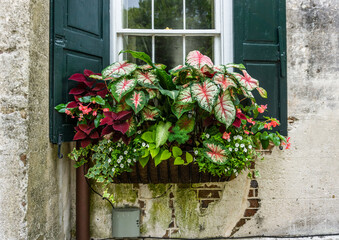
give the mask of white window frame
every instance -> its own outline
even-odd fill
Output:
[[[185,36],[214,36],[214,64],[216,65],[229,63],[233,62],[233,23],[232,6],[233,8],[232,0],[215,0],[214,4],[215,29],[185,29],[186,25],[184,21],[184,29],[172,29],[168,30],[164,29],[154,29],[154,13],[152,16],[152,29],[123,29],[123,0],[111,0],[110,5],[110,23],[111,37],[110,41],[111,50],[110,59],[111,63],[123,60],[123,56],[118,54],[123,48],[123,35],[129,35],[152,36],[152,60],[154,63],[155,55],[155,36],[183,36],[183,51],[185,51]],[[152,13],[154,12],[154,0],[152,0]],[[185,57],[187,53],[183,52],[183,64],[185,61]],[[184,0],[183,7],[185,10],[185,0]],[[183,11],[184,17],[185,22],[185,11]]]

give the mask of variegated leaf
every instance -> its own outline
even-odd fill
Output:
[[[126,98],[126,103],[133,109],[136,114],[141,110],[142,110],[147,102],[147,100],[144,92],[142,91],[133,91],[133,92],[129,94]]]
[[[244,96],[248,98],[254,98],[253,94],[245,88],[243,87],[241,87],[241,89],[243,93]]]
[[[204,81],[206,82],[200,83],[195,83],[191,85],[191,92],[193,99],[197,101],[200,107],[209,112],[211,112],[215,104],[218,95],[220,91],[220,89],[215,84],[208,80]]]
[[[212,68],[213,67],[213,63],[209,57],[202,54],[198,51],[197,50],[189,52],[186,59],[186,63],[187,63],[192,66],[199,69],[206,65]]]
[[[149,95],[149,99],[152,99],[156,97],[158,92],[158,90],[149,88],[146,88],[146,90]]]
[[[260,87],[256,88],[259,93],[261,96],[261,97],[266,98],[267,98],[267,93],[265,89]]]
[[[243,64],[239,64],[229,63],[231,64],[226,64],[226,68],[236,68],[242,70],[246,69],[244,65]]]
[[[181,71],[189,69],[189,67],[184,65],[179,65],[170,70],[169,71],[170,74],[174,74]]]
[[[224,92],[218,96],[218,99],[216,104],[214,108],[215,116],[218,121],[225,124],[227,129],[233,122],[235,118],[236,112],[235,106],[234,105],[231,99],[231,97],[228,91],[226,91]]]
[[[144,121],[155,121],[158,116],[160,116],[160,110],[152,106],[146,106],[148,107],[144,107],[141,113],[142,119]]]
[[[253,78],[248,74],[246,70],[241,71],[243,72],[244,76],[241,76],[241,79],[239,80],[240,84],[244,87],[249,91],[251,91],[256,88],[259,87],[259,83],[258,80],[257,80]]]
[[[111,88],[111,91],[113,95],[118,102],[120,102],[121,98],[128,93],[132,91],[135,87],[137,82],[135,79],[130,79],[124,78],[114,83]]]
[[[133,135],[133,133],[134,135],[137,129],[137,123],[134,117],[132,117],[126,121],[129,126],[128,131],[126,133],[127,136],[129,137]]]
[[[175,116],[179,119],[182,115],[184,113],[189,111],[193,109],[193,105],[191,104],[180,104],[176,103],[172,105],[171,109]]]
[[[190,88],[186,87],[188,88],[184,88],[180,90],[178,96],[176,100],[177,103],[182,104],[186,104],[193,103],[193,100],[191,94]]]
[[[217,66],[213,66],[213,68],[214,72],[221,73],[226,73],[227,71],[225,66],[223,65],[219,65]]]
[[[136,75],[137,81],[139,85],[144,86],[154,85],[159,81],[156,79],[156,75],[155,75],[150,72],[144,72],[138,71]]]
[[[228,156],[227,156],[229,152],[228,151],[223,145],[217,143],[211,142],[204,142],[205,150],[204,152],[208,159],[217,164],[223,165],[224,164],[228,161]]]
[[[102,75],[103,79],[106,79],[108,77],[112,77],[117,78],[131,74],[137,67],[137,65],[133,63],[129,63],[126,61],[122,61],[120,62],[116,62],[112,64],[107,67],[102,71]]]
[[[176,123],[177,126],[179,126],[181,132],[182,131],[188,133],[192,132],[194,128],[195,124],[195,119],[192,117],[190,117],[186,114],[181,117],[180,118]]]
[[[223,91],[226,91],[228,88],[233,87],[237,87],[236,83],[230,78],[227,77],[223,74],[216,74],[213,78],[212,80],[221,87]]]
[[[89,78],[101,80],[103,79],[102,76],[93,74],[94,75],[90,75]]]

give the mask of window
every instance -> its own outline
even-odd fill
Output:
[[[111,53],[111,62],[128,58],[132,61],[136,61],[128,55],[117,56],[120,50],[127,49],[146,52],[152,57],[153,62],[164,63],[170,69],[178,65],[183,63],[188,52],[194,50],[199,50],[204,54],[209,56],[216,64],[232,62],[233,58],[232,53],[233,46],[232,45],[232,1],[209,0],[119,0],[111,0],[111,47],[113,50]]]

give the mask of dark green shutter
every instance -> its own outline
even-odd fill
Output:
[[[269,113],[266,115],[278,118],[282,124],[278,130],[282,135],[287,135],[287,92],[286,69],[286,13],[285,0],[233,0],[234,31],[234,61],[237,63],[244,63],[250,75],[260,81],[260,86],[266,89],[268,93],[268,99],[261,98],[259,94],[255,94],[256,99],[258,99],[258,104],[268,104]]]
[[[51,0],[51,42],[50,47],[51,51],[50,80],[50,138],[52,143],[57,143],[60,134],[62,134],[62,141],[71,141],[74,134],[74,120],[63,114],[59,114],[53,107],[61,103],[66,103],[72,100],[68,93],[70,89],[76,85],[76,82],[67,80],[73,73],[82,73],[85,68],[99,73],[103,68],[109,64],[109,0]]]

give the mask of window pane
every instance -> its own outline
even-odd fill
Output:
[[[201,36],[187,36],[186,39],[186,54],[187,54],[191,51],[195,50],[199,50],[202,54],[206,55],[211,58],[212,61],[214,61],[214,50],[213,52],[214,46],[214,37],[210,36],[203,37]]]
[[[150,56],[152,56],[152,38],[150,37],[136,36],[130,36],[125,35],[127,36],[123,36],[123,48],[124,50],[128,50],[139,51],[144,52]],[[146,63],[145,62],[138,59],[133,58],[130,54],[124,53],[123,59],[126,59],[134,63],[135,63],[142,65]]]
[[[183,56],[183,50],[182,41],[183,43],[182,37],[170,37],[166,36],[162,37],[158,36],[160,37],[155,37],[155,62],[164,64],[167,66],[166,70],[169,70],[180,64],[182,64]]]
[[[123,5],[123,28],[138,29],[151,29],[152,27],[152,22],[151,24],[152,19],[151,0],[124,0]]]
[[[189,29],[214,29],[214,0],[186,0],[186,28]]]
[[[176,29],[183,29],[183,0],[154,0],[154,28],[157,29],[163,29],[167,28]]]

